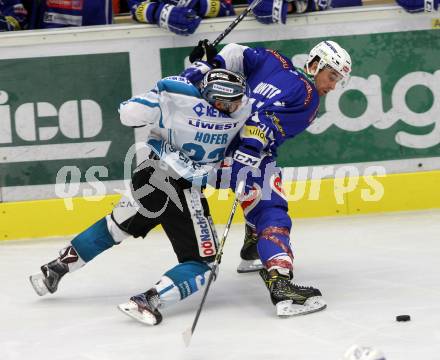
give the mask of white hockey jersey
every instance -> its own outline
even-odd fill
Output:
[[[207,175],[218,163],[224,159],[226,150],[251,113],[251,105],[247,98],[243,99],[242,106],[230,116],[217,110],[201,97],[200,91],[185,78],[177,76],[165,78],[159,81],[154,89],[143,95],[136,96],[122,103],[119,108],[121,122],[127,126],[138,127],[147,126],[151,128],[146,144],[181,177],[191,181],[202,178],[206,179]]]

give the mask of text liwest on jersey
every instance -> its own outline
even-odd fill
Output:
[[[218,123],[220,124],[209,122],[205,122],[198,119],[189,119],[189,125],[199,128],[213,130],[220,130],[220,131],[229,129],[236,128],[238,124],[238,122],[232,123]]]

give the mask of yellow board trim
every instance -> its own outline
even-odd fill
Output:
[[[432,30],[433,29],[440,29],[440,18],[435,18],[431,19]]]
[[[289,213],[294,218],[348,215],[395,211],[402,211],[440,208],[440,171],[392,174],[371,179],[364,177],[340,179],[330,179],[302,181],[284,184],[285,192],[289,202]],[[87,198],[72,198],[66,207],[63,199],[54,199],[7,203],[0,203],[0,240],[73,235],[83,230],[110,212],[119,199],[121,195],[109,195],[101,199]],[[233,197],[232,193],[225,191],[216,191],[208,189],[207,195],[211,208],[212,215],[215,223],[225,224],[232,204]],[[238,211],[233,221],[239,223],[244,221],[242,212]],[[380,192],[381,187],[384,195],[379,200],[375,198]],[[381,186],[373,186],[375,182]]]

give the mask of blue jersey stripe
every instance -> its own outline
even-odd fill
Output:
[[[128,101],[139,103],[142,104],[146,106],[153,107],[160,107],[159,103],[154,103],[142,98],[133,98]]]

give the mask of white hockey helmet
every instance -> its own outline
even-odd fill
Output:
[[[326,67],[330,67],[336,71],[341,75],[343,81],[347,82],[350,76],[351,68],[352,65],[351,58],[347,51],[334,41],[323,41],[318,44],[310,51],[306,64],[306,71],[312,75],[316,75],[319,71]],[[315,60],[319,61],[316,71],[313,74],[309,69],[310,64]]]

